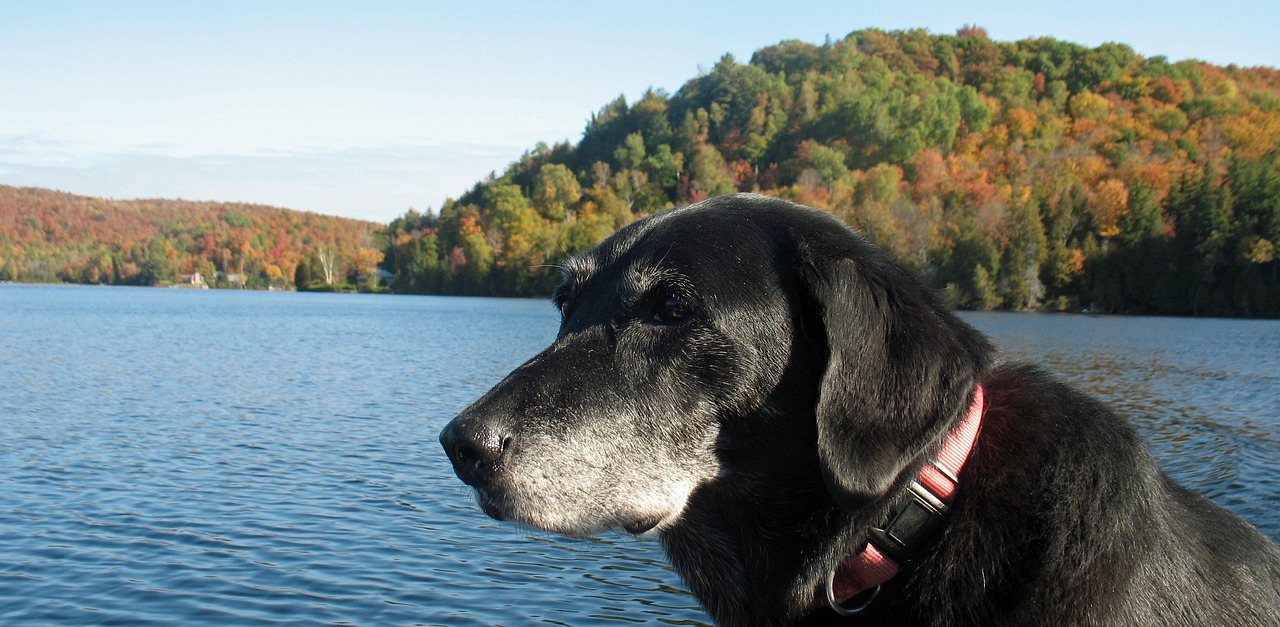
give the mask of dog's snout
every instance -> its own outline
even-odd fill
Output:
[[[483,426],[468,425],[455,420],[441,432],[440,441],[450,459],[459,478],[465,483],[472,486],[480,486],[487,483],[500,464],[504,452],[510,447],[512,437],[501,434],[498,430]]]

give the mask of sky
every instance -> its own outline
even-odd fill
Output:
[[[1056,2],[811,0],[806,2],[574,1],[565,2],[248,0],[188,1],[0,0],[0,184],[39,187],[117,199],[160,198],[257,203],[386,223],[410,209],[436,209],[541,143],[578,142],[592,113],[620,95],[632,102],[651,87],[671,93],[728,54],[745,63],[756,50],[788,39],[819,43],[865,28],[926,30],[948,35],[967,24],[983,26],[995,41],[1045,36],[1092,46],[1112,41],[1130,44],[1140,55],[1280,68],[1280,3],[1275,0],[1129,0]]]

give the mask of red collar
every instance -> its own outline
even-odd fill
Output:
[[[975,388],[973,400],[968,412],[958,428],[948,433],[937,458],[924,465],[910,487],[912,497],[893,511],[883,529],[873,529],[872,537],[862,552],[846,560],[828,576],[825,591],[826,601],[831,608],[842,615],[852,615],[864,609],[873,601],[880,586],[893,578],[901,568],[901,564],[911,559],[913,550],[936,529],[953,499],[958,486],[958,477],[971,453],[979,431],[985,407],[983,389],[980,385]],[[842,605],[866,591],[873,591],[869,598],[852,606]]]

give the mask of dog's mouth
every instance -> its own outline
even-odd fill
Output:
[[[639,536],[648,534],[658,528],[672,516],[642,514],[629,516],[622,516],[613,521],[568,520],[536,513],[513,511],[503,499],[497,498],[482,490],[476,490],[479,505],[482,511],[492,519],[503,522],[509,522],[553,533],[574,536],[586,536],[607,531],[611,529],[620,529],[629,534]]]
[[[652,516],[648,516],[628,523],[623,524],[623,529],[628,533],[635,535],[643,535],[655,529],[662,521],[662,517]]]
[[[502,508],[490,498],[483,491],[477,490],[476,492],[479,504],[483,512],[491,518],[498,521],[508,521],[509,519]]]

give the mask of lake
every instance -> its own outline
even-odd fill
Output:
[[[594,539],[569,539],[515,528],[484,517],[450,467],[435,438],[445,423],[511,369],[551,342],[559,319],[548,302],[498,299],[0,285],[0,625],[214,624],[491,625],[706,624],[707,618],[665,565],[657,541],[618,534]],[[1127,412],[1170,474],[1280,539],[1280,321],[1221,320],[1015,314],[965,314],[1010,356],[1031,358]]]

